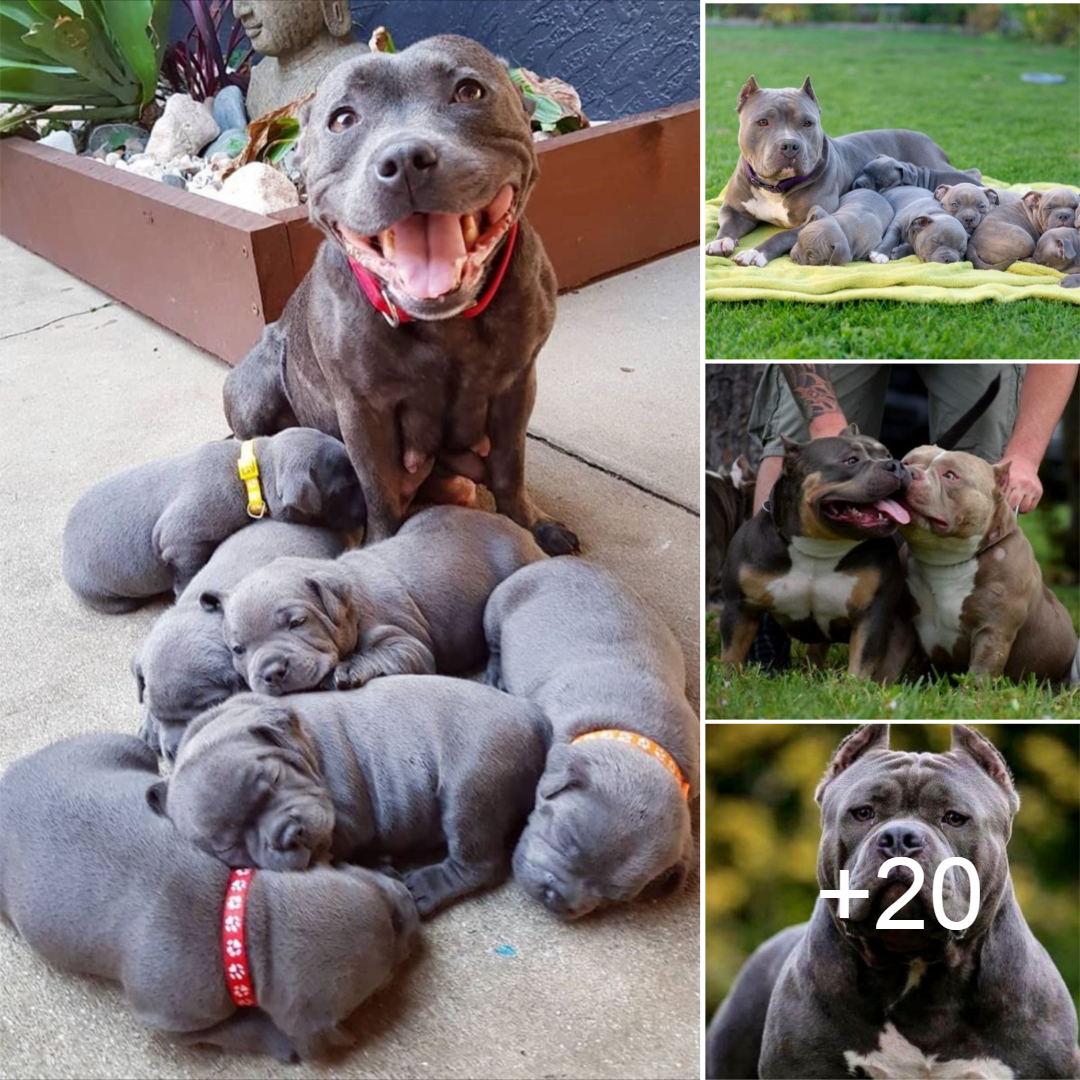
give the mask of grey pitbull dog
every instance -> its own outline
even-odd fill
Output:
[[[514,875],[530,895],[563,919],[579,918],[604,903],[667,895],[681,888],[694,857],[688,801],[697,792],[698,720],[686,699],[684,661],[678,642],[652,609],[604,569],[578,560],[554,560],[524,568],[493,592],[483,619],[490,649],[488,681],[537,704],[552,723],[554,740],[536,794],[535,806],[513,856]]]
[[[422,916],[475,890],[499,884],[509,872],[511,848],[528,816],[550,739],[550,727],[536,706],[467,680],[440,677],[398,676],[378,680],[362,690],[338,694],[304,694],[274,699],[246,693],[191,723],[169,780],[149,789],[150,806],[169,816],[183,836],[232,865],[299,871],[324,856],[361,862],[379,857],[415,856],[446,845],[446,858],[409,871],[404,878]]]
[[[1031,261],[1062,271],[1067,275],[1060,283],[1062,287],[1071,288],[1080,287],[1080,231],[1075,228],[1056,228],[1046,231],[1040,238],[1034,255]]]
[[[895,210],[895,216],[876,250],[894,260],[915,254],[924,262],[954,263],[962,260],[968,243],[968,235],[962,223],[948,213],[925,189],[905,186],[887,190],[883,195]]]
[[[35,951],[61,970],[118,981],[137,1020],[189,1043],[204,1043],[235,1051],[268,1053],[288,1062],[356,1041],[340,1024],[389,979],[409,951],[418,925],[416,909],[404,884],[360,867],[316,868],[304,874],[255,873],[248,894],[245,933],[249,968],[258,1007],[236,1007],[227,985],[222,941],[223,911],[230,878],[229,867],[178,838],[173,828],[147,808],[146,791],[158,775],[155,754],[134,736],[95,733],[57,743],[12,764],[0,781],[0,912]]]
[[[853,189],[867,188],[882,192],[894,187],[903,186],[921,187],[932,191],[943,184],[961,184],[968,183],[981,184],[982,172],[976,168],[968,170],[934,169],[895,159],[882,153],[866,163],[852,183]]]
[[[706,255],[730,256],[738,241],[762,221],[792,229],[803,224],[813,206],[820,206],[828,213],[833,213],[867,161],[882,153],[929,168],[947,167],[950,163],[944,151],[925,134],[898,128],[858,132],[832,139],[822,131],[819,105],[808,76],[800,89],[761,89],[752,76],[740,91],[738,99],[740,158],[727,187],[719,217],[717,238],[706,247]]]
[[[63,573],[71,589],[92,608],[109,613],[127,612],[172,589],[178,595],[206,562],[221,541],[251,523],[245,486],[238,474],[239,442],[228,439],[206,444],[180,457],[159,460],[124,471],[92,487],[76,504],[68,517],[63,540]],[[365,508],[359,482],[341,442],[319,431],[296,427],[272,437],[254,440],[263,498],[270,516],[285,521],[325,525],[339,531],[355,530],[365,523]]]
[[[870,898],[852,900],[847,919],[840,916],[836,899],[818,899],[810,923],[786,929],[754,952],[709,1027],[705,1075],[711,1078],[848,1077],[1078,1077],[1077,1016],[1063,979],[1025,921],[1013,892],[1006,849],[1019,800],[1006,764],[991,742],[972,728],[953,724],[951,750],[945,754],[890,751],[887,724],[862,726],[840,744],[816,792],[823,814],[817,878],[822,889],[838,889],[842,867],[850,872],[849,889],[867,889]],[[973,923],[963,930],[946,929],[933,914],[932,881],[939,863],[962,856],[974,865],[980,883],[980,903]],[[962,921],[969,910],[970,882],[962,868],[952,867],[942,875],[942,908],[952,922]],[[924,929],[880,929],[878,918],[907,893],[913,897],[891,915],[902,920],[922,920]],[[922,887],[914,892],[912,870],[895,866],[884,880],[876,873],[885,861],[900,856],[913,859],[924,871]]]
[[[976,268],[1004,270],[1014,262],[1028,259],[1034,254],[1039,238],[1050,229],[1074,227],[1080,200],[1076,193],[1063,186],[1046,192],[1029,191],[1018,202],[999,206],[990,212],[971,236],[967,249],[967,257]]]
[[[160,616],[131,662],[139,701],[147,707],[141,737],[167,760],[173,760],[186,724],[200,713],[247,688],[233,665],[231,651],[224,639],[222,609],[217,596],[234,588],[246,575],[280,557],[335,558],[350,546],[347,535],[325,529],[276,521],[265,517],[225,540],[177,599],[177,603]]]
[[[969,183],[961,183],[953,185],[942,184],[934,189],[934,199],[940,203],[945,211],[960,220],[970,236],[994,206],[1018,202],[1021,198],[1013,192],[999,192],[995,189]]]
[[[395,532],[415,491],[438,457],[489,485],[501,513],[534,532],[546,552],[562,555],[578,548],[575,535],[535,507],[524,485],[525,431],[535,396],[537,355],[550,333],[555,313],[556,278],[539,239],[522,214],[539,173],[528,113],[505,65],[475,41],[443,35],[419,42],[396,54],[375,52],[333,68],[301,115],[300,163],[307,185],[311,221],[327,234],[314,263],[281,315],[225,382],[225,411],[236,435],[262,434],[297,421],[342,437],[367,496],[369,537],[381,541]]]
[[[461,674],[480,667],[487,656],[482,623],[484,605],[495,586],[523,565],[546,558],[530,533],[501,516],[461,507],[432,507],[409,519],[394,538],[333,560],[279,559],[245,577],[237,588],[224,596],[224,634],[238,673],[254,691],[277,695],[333,685],[340,690],[359,686],[378,676],[397,674]],[[222,597],[217,594],[204,596],[208,604]]]

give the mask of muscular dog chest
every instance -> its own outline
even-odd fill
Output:
[[[759,599],[783,620],[794,623],[812,620],[827,638],[834,621],[848,622],[850,615],[850,602],[858,581],[857,575],[838,571],[837,566],[844,555],[813,556],[791,547],[789,551],[791,568],[763,582],[759,590]]]
[[[783,195],[758,188],[754,188],[749,198],[742,200],[742,211],[745,215],[755,219],[786,227],[791,227],[797,223],[792,220]]]
[[[961,663],[967,651],[969,635],[962,622],[962,611],[964,603],[974,590],[978,563],[974,558],[958,564],[940,566],[911,559],[908,565],[907,584],[917,607],[914,623],[921,646],[932,659],[939,650]]]

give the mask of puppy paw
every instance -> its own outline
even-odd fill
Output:
[[[869,260],[874,263],[879,264],[887,263],[890,261],[889,256],[882,252],[872,251],[869,255]]]
[[[1060,282],[1060,286],[1064,288],[1080,288],[1080,273],[1067,275]]]
[[[764,254],[755,249],[747,249],[734,256],[733,261],[738,265],[763,267],[767,264],[767,260]]]
[[[412,897],[420,916],[425,917],[433,913],[444,900],[443,875],[438,868],[429,866],[408,872],[404,878],[404,883]]]
[[[578,537],[562,523],[551,521],[536,523],[533,529],[533,534],[540,548],[547,554],[551,556],[558,556],[576,554],[580,552],[580,545]]]
[[[728,237],[718,238],[706,245],[705,254],[712,256],[728,257],[734,249],[736,245],[736,241]]]
[[[347,690],[362,687],[371,677],[363,670],[350,664],[346,663],[337,665],[333,673],[333,685],[336,690]]]

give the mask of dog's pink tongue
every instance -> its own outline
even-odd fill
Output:
[[[406,218],[394,225],[395,263],[406,291],[412,296],[423,299],[433,299],[451,292],[459,284],[461,262],[467,256],[459,215],[439,213],[418,214]]]
[[[898,524],[908,524],[910,521],[910,516],[907,510],[896,502],[888,499],[882,499],[877,501],[873,504],[874,508],[883,513]]]

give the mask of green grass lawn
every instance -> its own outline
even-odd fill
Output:
[[[833,137],[862,129],[897,127],[921,130],[940,143],[958,168],[979,167],[987,175],[1008,183],[1042,181],[1080,184],[1080,100],[1076,51],[1067,47],[1034,45],[948,34],[880,31],[706,27],[706,195],[713,198],[729,178],[738,160],[736,101],[738,90],[752,73],[762,87],[798,86],[809,73],[822,109],[822,125]],[[1066,359],[1076,356],[1076,307],[1042,300],[1025,300],[1007,304],[990,302],[968,305],[922,304],[882,301],[811,304],[782,301],[708,302],[705,309],[707,358],[840,358]],[[1066,76],[1066,83],[1050,86],[1020,82],[1021,72],[1055,72]]]

